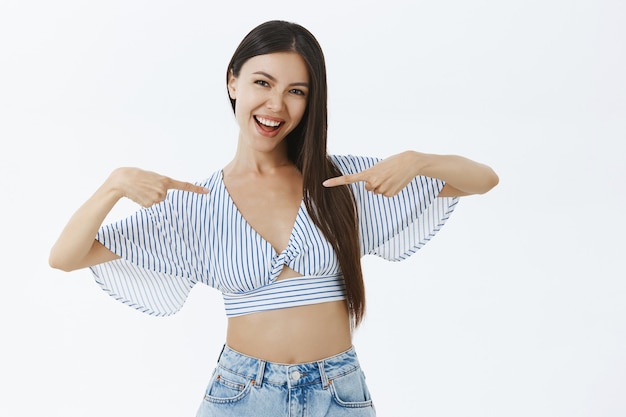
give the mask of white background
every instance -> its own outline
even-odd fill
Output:
[[[364,258],[369,311],[354,339],[380,416],[575,417],[626,416],[625,190],[626,90],[626,3],[617,0],[467,1],[398,1],[231,2],[142,0],[83,1],[3,0],[0,10],[0,108],[1,272],[0,416],[193,416],[224,340],[225,321],[220,293],[204,286],[195,287],[182,311],[173,317],[159,319],[140,314],[106,296],[85,270],[63,273],[47,267],[48,252],[70,215],[118,165],[138,166],[189,181],[202,179],[231,160],[237,132],[225,91],[225,67],[240,39],[258,23],[275,18],[299,22],[314,32],[325,50],[329,74],[330,152],[385,156],[410,148],[426,152],[461,154],[491,165],[501,177],[500,185],[487,195],[466,197],[438,236],[409,260],[400,263]],[[136,209],[122,202],[111,215],[117,218]]]

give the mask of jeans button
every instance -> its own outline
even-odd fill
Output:
[[[298,380],[301,376],[300,372],[298,371],[293,371],[291,374],[291,378],[294,380]]]

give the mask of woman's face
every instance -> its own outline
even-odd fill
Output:
[[[299,124],[306,109],[309,91],[309,78],[306,64],[299,54],[292,52],[282,52],[256,56],[245,62],[240,71],[238,77],[230,76],[228,84],[229,96],[236,100],[235,109],[235,115],[240,128],[240,140],[257,150],[267,152],[275,150],[282,143],[284,138]]]

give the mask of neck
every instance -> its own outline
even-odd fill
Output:
[[[234,174],[257,173],[255,174],[273,173],[282,168],[295,165],[288,158],[286,142],[282,144],[270,151],[260,151],[243,146],[239,144],[233,159],[224,169],[224,173]]]

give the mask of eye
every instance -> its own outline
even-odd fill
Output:
[[[293,94],[304,96],[306,95],[304,91],[299,89],[292,89],[288,91]]]
[[[269,83],[267,81],[261,80],[256,80],[254,83],[264,87],[269,87]]]

